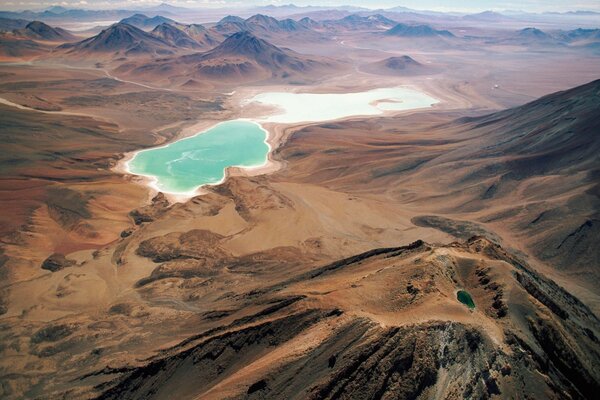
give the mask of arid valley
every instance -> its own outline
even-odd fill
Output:
[[[0,399],[486,399],[593,399],[600,389],[600,10],[559,12],[441,12],[392,7],[262,5],[201,8],[164,4],[137,8],[129,3],[124,9],[56,6],[35,11],[1,10],[0,19]]]

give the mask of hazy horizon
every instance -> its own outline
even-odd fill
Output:
[[[352,6],[373,9],[399,7],[405,7],[417,10],[426,10],[446,12],[480,12],[488,10],[495,11],[518,11],[539,13],[544,12],[595,11],[600,11],[600,2],[592,0],[584,0],[573,2],[558,0],[540,1],[534,0],[514,1],[470,0],[458,1],[408,0],[404,1],[384,0],[324,0],[320,1],[310,0],[283,1],[273,0],[253,0],[249,1],[229,0],[177,0],[165,2],[158,0],[102,0],[98,1],[84,0],[63,1],[59,2],[31,0],[6,1],[1,5],[0,9],[14,11],[31,10],[38,11],[54,6],[60,6],[68,8],[91,9],[123,9],[140,10],[153,7],[165,3],[173,6],[191,8],[247,8],[271,5],[279,6],[293,4],[300,7],[312,6],[331,7]]]

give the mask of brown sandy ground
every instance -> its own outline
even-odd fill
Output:
[[[111,170],[123,152],[167,141],[198,124],[240,115],[234,96],[197,89],[178,91],[156,89],[149,80],[138,84],[110,79],[104,70],[79,70],[53,66],[4,68],[0,97],[46,112],[21,110],[2,106],[2,135],[11,141],[2,164],[2,203],[6,232],[20,230],[3,238],[2,273],[1,394],[6,398],[147,397],[160,386],[190,397],[287,397],[287,389],[310,396],[481,397],[529,389],[531,397],[588,397],[597,387],[598,323],[590,309],[535,271],[551,277],[598,312],[597,255],[591,245],[597,235],[597,190],[589,142],[571,140],[568,154],[578,154],[574,159],[553,161],[557,169],[522,171],[520,159],[546,154],[566,132],[593,128],[595,86],[571,95],[588,101],[569,103],[569,95],[546,107],[543,101],[528,107],[477,119],[459,119],[522,103],[529,98],[585,82],[598,72],[593,57],[558,58],[540,73],[535,55],[480,54],[464,64],[465,52],[408,53],[424,64],[430,55],[444,73],[413,78],[379,76],[360,72],[360,65],[395,55],[396,49],[361,49],[312,44],[310,48],[359,59],[355,70],[319,86],[322,91],[368,88],[411,83],[445,100],[437,111],[274,129],[282,145],[274,154],[282,169],[273,175],[249,177],[242,171],[232,171],[232,178],[203,196],[172,206],[160,195],[148,204],[148,190]],[[421,238],[429,244],[365,255],[335,264],[328,264],[373,249],[405,245]],[[455,300],[455,290],[469,289],[478,307],[472,313]],[[508,251],[481,239],[451,246],[438,244],[475,235],[485,235]],[[536,126],[542,127],[540,144],[527,142]],[[515,154],[514,159],[503,159],[494,152]],[[201,377],[183,386],[191,372]],[[514,252],[527,261],[514,261]],[[500,90],[492,89],[501,76]]]
[[[136,228],[125,230],[120,240],[99,250],[80,250],[48,261],[37,277],[10,285],[6,304],[3,369],[12,374],[3,387],[8,397],[64,396],[121,398],[162,397],[177,393],[183,397],[286,397],[288,390],[317,398],[386,394],[398,397],[478,397],[527,391],[534,397],[590,396],[597,384],[598,320],[584,304],[519,259],[484,238],[449,246],[417,244],[402,249],[393,246],[423,238],[429,243],[450,242],[450,238],[484,234],[510,248],[521,249],[511,222],[528,220],[528,214],[491,223],[477,218],[479,200],[492,204],[503,188],[489,194],[488,179],[513,171],[512,179],[526,184],[547,172],[542,169],[523,174],[516,156],[490,177],[480,175],[474,184],[456,167],[443,166],[473,150],[480,156],[461,161],[470,176],[486,168],[495,146],[515,143],[497,139],[526,124],[539,125],[538,117],[559,131],[589,129],[597,83],[492,116],[455,120],[452,114],[439,113],[332,123],[289,129],[290,140],[275,153],[285,167],[273,176],[233,177],[207,194],[171,207],[162,196],[131,214]],[[584,152],[574,160],[566,159],[550,164],[582,178],[573,184],[573,196],[581,196],[590,159]],[[468,289],[477,305],[472,313],[455,300],[456,290]],[[436,168],[444,168],[448,183],[466,185],[454,193],[443,187]],[[576,136],[573,149],[594,147],[580,143],[590,136]],[[565,208],[573,221],[588,210]],[[334,260],[381,247],[385,248],[330,264]],[[534,146],[520,156],[531,157],[545,149]],[[544,207],[560,203],[546,191]],[[555,112],[557,105],[568,109],[573,120]],[[552,131],[547,127],[538,133],[547,139]],[[515,191],[510,205],[521,201]],[[520,138],[519,146],[535,133]],[[535,265],[549,268],[530,256]],[[437,178],[428,182],[428,172]],[[553,123],[547,113],[560,120]]]

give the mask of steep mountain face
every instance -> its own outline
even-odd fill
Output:
[[[141,14],[136,14],[132,16],[121,20],[120,23],[127,24],[142,29],[153,29],[162,24],[169,24],[173,25],[177,23],[171,19],[157,15],[157,16],[150,18],[145,15]]]
[[[157,26],[151,33],[152,35],[161,39],[175,47],[182,48],[197,49],[203,47],[200,43],[197,42],[192,38],[184,31],[179,29],[179,28],[169,24],[165,23]]]
[[[386,35],[391,36],[420,38],[443,37],[448,38],[455,37],[452,33],[446,30],[437,30],[427,25],[410,25],[399,23],[392,28],[383,33]]]
[[[76,43],[59,46],[59,50],[64,50],[67,54],[76,55],[92,55],[98,53],[112,53],[129,56],[142,55],[163,55],[172,54],[175,50],[173,46],[161,38],[151,35],[136,27],[123,23],[117,23],[102,31],[97,35]]]
[[[65,42],[66,41],[72,41],[76,39],[76,37],[67,31],[61,28],[54,28],[40,21],[32,21],[23,28],[12,32],[17,36],[24,37],[31,39],[37,40]]]
[[[559,173],[574,173],[591,170],[599,165],[597,156],[600,151],[600,120],[596,118],[600,105],[600,79],[588,84],[569,90],[549,95],[525,105],[473,120],[478,129],[488,124],[493,124],[499,130],[492,130],[486,138],[491,144],[475,151],[482,151],[479,157],[485,159],[503,155],[511,156],[509,161],[499,166],[502,171],[520,179],[536,175],[549,175]]]
[[[499,201],[508,194],[508,188],[517,185],[526,186],[529,181],[535,187],[534,182],[544,177],[556,179],[553,186],[549,185],[537,186],[535,198],[555,199],[555,201],[537,202],[529,206],[529,219],[519,223],[519,228],[528,233],[530,238],[535,238],[534,253],[544,260],[553,262],[562,269],[587,271],[596,276],[600,276],[600,272],[593,267],[600,265],[600,249],[593,245],[600,237],[600,186],[598,179],[600,168],[600,119],[596,118],[600,110],[600,80],[577,88],[547,96],[531,103],[474,121],[477,132],[487,132],[486,139],[487,145],[465,155],[481,161],[480,166],[469,174],[468,181],[483,177],[493,180],[482,196]],[[565,187],[565,193],[556,192],[557,187]],[[500,164],[492,160],[504,159]],[[558,184],[562,179],[564,186]]]

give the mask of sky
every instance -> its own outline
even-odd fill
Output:
[[[595,11],[600,11],[600,0],[574,0],[570,1],[560,0],[407,0],[283,0],[170,0],[169,4],[186,7],[236,8],[241,7],[258,6],[271,4],[278,5],[293,3],[299,6],[313,5],[320,6],[352,5],[375,9],[402,6],[419,10],[470,12],[477,12],[487,10],[501,11],[506,10],[518,10],[530,12],[590,10]],[[159,4],[165,0],[65,0],[61,1],[43,0],[0,0],[0,9],[37,9],[57,5],[73,8],[95,8],[140,9]]]

